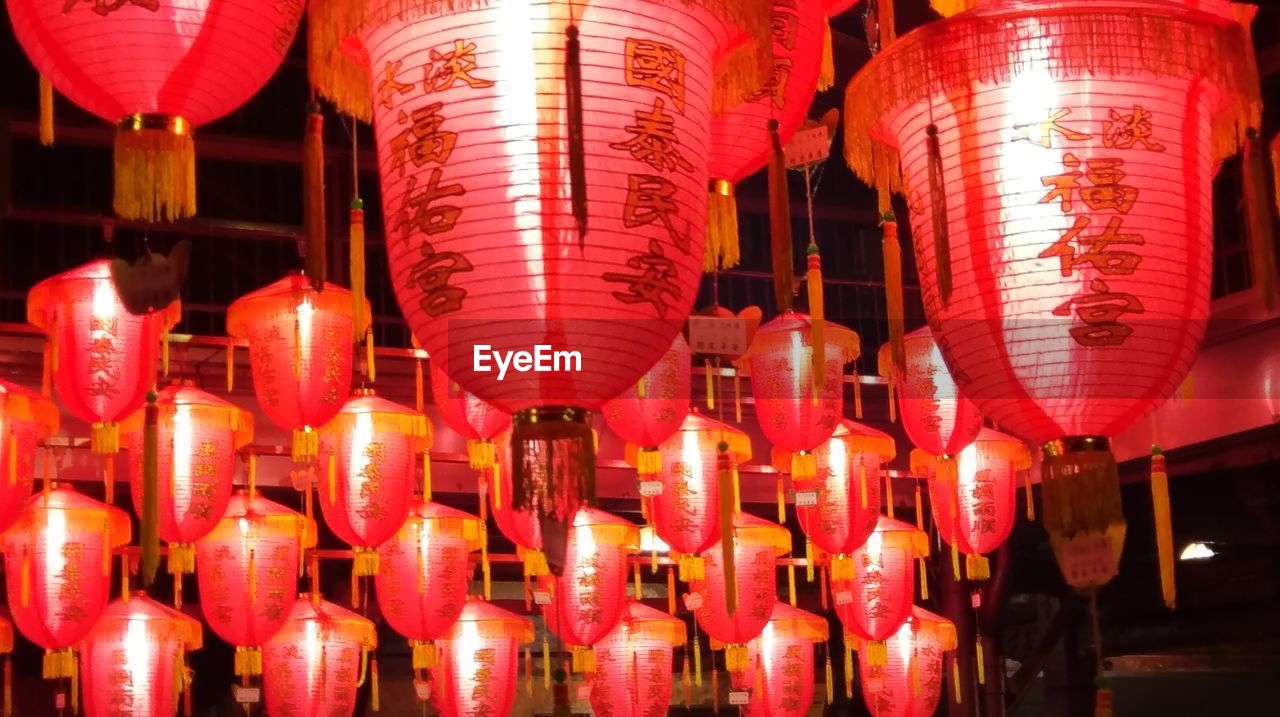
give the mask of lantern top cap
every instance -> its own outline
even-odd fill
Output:
[[[118,599],[108,604],[88,637],[87,642],[121,635],[122,623],[126,629],[129,623],[141,621],[163,625],[174,632],[187,650],[194,650],[202,648],[203,628],[199,621],[185,614],[160,603],[151,598],[141,591],[135,591],[127,600]]]
[[[456,622],[448,631],[442,641],[463,638],[463,631],[470,626],[480,637],[503,638],[515,638],[518,644],[524,644],[534,641],[534,625],[529,619],[498,607],[492,603],[481,601],[469,601],[464,606]]]
[[[800,609],[782,601],[777,601],[774,605],[769,621],[773,625],[775,630],[785,630],[790,636],[806,639],[812,642],[821,642],[827,640],[829,636],[829,626],[827,620],[816,614]]]
[[[223,399],[186,382],[176,381],[158,390],[156,404],[162,421],[173,416],[181,406],[191,413],[194,421],[204,426],[231,431],[233,435],[233,450],[238,450],[252,442],[254,433],[253,414]],[[145,405],[121,421],[121,433],[125,435],[140,434],[145,426]]]
[[[234,339],[249,339],[254,326],[262,321],[269,321],[281,315],[294,315],[305,301],[315,311],[337,315],[352,318],[352,296],[350,291],[336,284],[326,283],[322,291],[315,291],[306,277],[299,273],[292,273],[273,283],[238,298],[227,309],[227,332]],[[365,312],[371,312],[371,305],[365,300]]]
[[[933,352],[936,347],[935,339],[929,326],[925,325],[913,331],[906,333],[903,338],[904,352],[921,351]],[[890,378],[900,374],[902,367],[896,366],[893,355],[892,342],[885,342],[879,349],[877,356],[878,371],[881,377]]]
[[[741,510],[734,516],[734,533],[737,543],[741,545],[770,546],[774,549],[775,554],[779,556],[789,553],[791,549],[791,534],[786,528],[778,524],[753,515]],[[720,554],[720,541],[717,542],[702,555]]]
[[[299,513],[256,494],[251,499],[247,491],[237,490],[229,500],[227,509],[218,525],[235,524],[242,520],[266,524],[298,535],[302,548],[310,548],[316,546],[317,536],[317,527],[315,521]],[[202,540],[214,537],[219,528],[215,527],[214,532]]]
[[[699,433],[699,442],[706,445],[709,451],[718,451],[718,444],[722,441],[728,445],[728,451],[738,463],[743,463],[751,459],[752,451],[750,438],[746,433],[731,425],[704,415],[693,409],[686,416],[676,434],[662,442],[663,446],[682,444],[686,433]],[[625,456],[629,465],[636,466],[638,446],[628,443],[626,447]]]
[[[625,628],[634,633],[641,633],[649,637],[660,639],[674,647],[686,644],[686,627],[683,621],[670,615],[664,611],[655,609],[635,600],[627,602],[627,611],[615,630]]]
[[[96,259],[85,264],[47,278],[39,282],[29,291],[27,299],[27,321],[36,327],[48,331],[56,320],[58,308],[74,302],[94,299],[92,288],[105,283],[112,288],[117,315],[129,315],[120,300],[111,276],[111,262],[107,259]],[[162,319],[166,330],[177,324],[181,317],[181,302],[176,300],[160,311],[150,315],[159,315]]]
[[[896,447],[893,438],[888,434],[866,425],[843,417],[838,422],[830,440],[838,440],[844,442],[857,452],[873,453],[879,455],[882,461],[888,461],[896,457]]]
[[[126,545],[131,541],[132,529],[130,518],[124,511],[79,493],[68,485],[55,483],[47,492],[37,493],[29,498],[19,519],[3,536],[7,541],[26,537],[33,529],[38,530],[47,524],[45,514],[56,511],[66,514],[70,520],[69,525],[82,520],[96,530],[101,530],[105,518],[108,531],[109,544],[112,549]]]
[[[310,594],[304,594],[294,602],[286,619],[286,626],[290,623],[316,622],[331,632],[338,632],[349,636],[358,641],[364,649],[371,650],[377,647],[377,636],[374,624],[366,618],[334,603],[322,599],[316,602]],[[269,642],[293,640],[292,636],[282,629]]]
[[[639,550],[640,535],[638,526],[622,518],[596,508],[584,506],[578,509],[573,518],[573,528],[591,528],[595,541],[618,545],[626,545],[630,551],[635,552]]]
[[[410,408],[373,394],[363,394],[350,397],[336,416],[318,430],[321,436],[334,436],[345,435],[355,430],[359,415],[368,416],[372,422],[374,431],[381,433],[397,433],[416,440],[413,449],[415,453],[429,449],[433,443],[432,425],[426,416]]]
[[[913,524],[898,520],[881,514],[878,518],[874,533],[886,539],[903,540],[907,541],[915,557],[925,557],[929,555],[928,535]],[[871,541],[861,547],[859,551],[867,550]]]
[[[411,507],[410,515],[402,531],[412,523],[419,522],[433,522],[461,535],[467,542],[469,552],[481,549],[485,543],[484,525],[479,518],[470,514],[435,502],[419,501]]]
[[[747,376],[748,359],[758,354],[764,354],[780,348],[785,349],[793,346],[797,334],[801,345],[809,346],[811,334],[811,318],[806,314],[794,311],[786,311],[758,328],[747,351],[739,360],[740,372]],[[859,357],[861,350],[859,335],[852,330],[830,321],[824,321],[823,328],[824,340],[828,348],[835,346],[841,353],[841,364],[848,363]]]
[[[939,647],[945,651],[954,650],[957,646],[957,636],[954,624],[947,619],[918,606],[913,606],[911,615],[902,629],[908,629],[917,634],[929,634],[939,643]]]
[[[1031,468],[1031,455],[1026,443],[1014,436],[992,429],[983,427],[974,441],[964,448],[960,452],[977,448],[987,457],[1012,462],[1015,470],[1025,470]],[[912,473],[931,477],[939,458],[916,447],[910,454],[910,463]]]
[[[60,420],[60,413],[54,402],[22,386],[0,379],[0,419],[32,422],[37,426],[37,440],[47,439],[58,431]]]

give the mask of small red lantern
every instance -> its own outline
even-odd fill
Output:
[[[0,537],[0,544],[3,548],[8,604],[18,631],[45,650],[43,676],[50,679],[71,677],[76,669],[72,647],[81,641],[95,625],[108,601],[113,551],[131,541],[131,526],[128,514],[59,485],[28,499],[19,520]]]
[[[881,375],[888,378],[901,412],[903,427],[912,443],[926,453],[940,457],[954,457],[975,439],[982,426],[982,416],[973,402],[961,395],[930,329],[926,326],[907,334],[903,340],[903,366],[898,366],[893,357],[892,345],[887,343],[881,347],[878,358]]]
[[[140,591],[110,603],[80,648],[81,679],[84,685],[84,712],[87,717],[172,717],[176,710],[180,693],[189,687],[190,679],[185,666],[186,652],[202,647],[202,626],[199,621],[153,600]]]
[[[856,332],[826,321],[822,329],[820,372],[814,372],[813,327],[808,316],[794,312],[787,312],[759,328],[748,352],[743,358],[749,372],[758,420],[765,437],[777,448],[792,453],[791,476],[800,480],[815,477],[816,465],[812,451],[829,439],[842,415],[844,402],[843,367],[859,356],[860,344]]]
[[[775,602],[771,616],[759,636],[748,644],[749,662],[751,666],[748,670],[732,674],[732,684],[737,689],[751,691],[750,700],[743,712],[744,717],[802,717],[807,714],[812,703],[815,684],[813,646],[828,639],[829,630],[827,621],[819,616],[782,602]]]
[[[467,440],[467,449],[470,467],[481,470],[494,466],[495,457],[493,439],[510,429],[512,420],[509,414],[481,400],[474,395],[462,389],[442,370],[433,362],[430,368],[432,396],[443,421],[455,432]]]
[[[254,426],[252,414],[186,382],[171,384],[158,392],[156,457],[157,473],[158,537],[168,543],[168,569],[176,576],[194,571],[194,542],[208,533],[224,514],[231,496],[237,451],[252,442]],[[123,424],[125,444],[130,452],[131,497],[137,513],[142,514],[144,480],[143,475],[144,408],[130,416]]]
[[[648,717],[669,712],[673,684],[672,659],[674,648],[684,644],[686,627],[682,620],[633,600],[627,603],[625,614],[611,632],[594,646],[597,670],[591,680],[590,702],[593,712],[599,717]]]
[[[436,649],[432,642],[441,638],[461,613],[467,597],[467,586],[471,571],[468,554],[483,547],[485,536],[484,525],[478,518],[434,502],[419,502],[412,509],[407,520],[395,535],[378,548],[380,567],[375,583],[381,613],[394,630],[408,638],[412,649],[412,666],[415,671],[435,667]]]
[[[36,393],[4,380],[0,380],[0,534],[17,520],[33,488],[37,444],[47,439],[58,431],[59,413],[54,403]]]
[[[378,572],[377,546],[390,539],[406,520],[414,492],[413,480],[419,459],[432,443],[431,425],[421,413],[374,395],[372,389],[361,389],[343,406],[342,410],[319,431],[319,463],[328,466],[327,483],[319,489],[321,507],[327,526],[342,540],[355,548],[354,571],[357,576],[373,575]],[[429,479],[429,466],[424,462],[424,486]]]
[[[884,643],[909,617],[914,598],[915,582],[914,560],[929,555],[928,536],[913,525],[881,515],[874,531],[863,546],[847,557],[836,556],[832,559],[830,588],[836,613],[847,631],[867,641],[865,657],[872,664],[884,664]]]
[[[296,590],[302,552],[316,545],[316,525],[313,520],[260,496],[239,492],[232,496],[225,514],[213,529],[196,543],[197,560],[196,569],[200,599],[205,621],[220,638],[236,647],[235,674],[241,676],[262,674],[261,645],[279,630],[287,618]]]
[[[1022,440],[984,427],[973,443],[962,450],[955,459],[955,472],[935,472],[937,464],[933,458],[917,450],[912,452],[912,472],[928,476],[931,511],[941,539],[953,547],[954,568],[958,576],[958,554],[966,554],[966,573],[970,580],[984,580],[990,576],[989,564],[983,554],[994,551],[1009,535],[1013,527],[1018,485],[1018,472],[1030,469],[1030,455]]]
[[[314,429],[324,425],[340,411],[350,392],[353,358],[352,342],[353,306],[351,292],[336,285],[326,283],[323,291],[317,292],[303,275],[295,274],[239,298],[227,308],[227,330],[231,338],[248,342],[255,394],[262,409],[275,424],[293,432],[292,456],[296,462],[309,462],[317,453],[317,438]]]
[[[518,675],[519,646],[532,642],[534,635],[533,624],[527,619],[486,602],[474,601],[466,604],[459,618],[440,641],[439,665],[434,672],[432,701],[440,717],[474,717],[478,715],[508,715],[512,709]]]
[[[102,258],[40,282],[28,293],[27,320],[46,333],[46,375],[50,375],[64,409],[92,426],[91,449],[94,454],[113,455],[119,451],[119,421],[142,407],[146,394],[154,385],[162,338],[180,319],[181,306],[177,300],[161,311],[140,315],[130,314],[119,299],[111,277],[110,262]],[[114,460],[105,460],[107,503],[112,502]]]
[[[886,661],[877,666],[864,659],[859,661],[860,682],[864,701],[873,717],[932,717],[937,709],[943,686],[943,653],[957,649],[956,629],[951,622],[920,607],[913,607],[911,616],[885,643]],[[857,636],[846,633],[846,640],[860,650],[867,644]]]
[[[689,408],[692,376],[691,351],[683,335],[678,334],[669,349],[639,381],[617,398],[606,403],[601,411],[609,428],[622,439],[635,446],[637,471],[642,475],[658,474],[663,469],[662,454],[658,446],[679,430]]]
[[[367,619],[315,595],[304,595],[295,601],[282,627],[263,647],[263,683],[267,713],[275,717],[324,717],[349,716],[354,713],[359,678],[367,673],[368,654],[378,645],[375,625]]]

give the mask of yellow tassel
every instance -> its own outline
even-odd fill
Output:
[[[854,397],[855,417],[858,421],[863,419],[863,410],[862,383],[859,376],[855,374],[855,379],[853,387]]]
[[[919,589],[921,600],[929,600],[928,585],[928,580],[927,563],[925,558],[921,558],[917,561],[919,565]]]
[[[797,606],[796,576],[795,565],[789,562],[787,568],[788,590],[789,603],[793,607]]]
[[[683,702],[686,710],[690,708],[692,701],[692,682],[690,672],[691,672],[689,655],[686,650],[683,660],[682,678],[683,694]]]
[[[895,423],[897,419],[896,410],[895,381],[890,377],[889,382],[888,401],[889,417],[890,423]]]
[[[794,272],[790,208],[786,162],[778,129],[779,125],[776,119],[770,119],[767,126],[770,138],[771,149],[768,162],[768,187],[771,247],[774,288],[778,312],[784,313],[792,309]]]
[[[652,448],[638,447],[636,457],[637,465],[637,473],[644,475],[654,475],[662,472],[662,455],[660,451]]]
[[[785,494],[783,478],[780,473],[776,481],[776,497],[778,516],[778,523],[785,525],[786,521]]]
[[[422,457],[422,478],[423,500],[428,502],[433,499],[430,451],[424,450]]]
[[[846,699],[853,699],[854,677],[854,661],[853,650],[851,645],[846,639],[844,649],[844,675],[845,693]]]
[[[251,453],[249,455],[249,501],[252,502],[254,498],[258,497],[258,455]],[[308,492],[311,490],[308,487]]]
[[[166,378],[170,372],[170,333],[168,329],[165,329],[162,334],[161,353],[162,375]]]
[[[958,659],[952,656],[952,680],[954,691],[954,701],[957,705],[962,704],[962,694]]]
[[[234,339],[229,337],[226,344],[225,357],[226,389],[228,393],[234,391],[234,350],[235,348]]]
[[[501,468],[499,463],[494,462],[491,468],[491,494],[490,498],[495,509],[500,509],[503,505],[502,481],[500,472]]]
[[[988,559],[982,555],[975,554],[966,556],[966,574],[969,580],[974,581],[981,581],[990,579],[990,564]]]
[[[196,210],[195,159],[194,146],[190,125],[180,117],[138,114],[127,117],[118,124],[114,148],[114,210],[121,218],[150,222],[173,221],[194,215]]]
[[[67,655],[69,666],[71,713],[75,715],[79,713],[80,689],[80,681],[79,676],[78,661],[73,651],[68,650]]]
[[[638,562],[633,565],[633,584],[634,600],[638,601],[643,599],[643,591],[640,565]]]
[[[315,291],[323,291],[327,277],[326,230],[324,193],[325,169],[323,134],[324,119],[318,104],[313,102],[308,105],[303,148],[303,229],[306,245],[306,255],[304,259],[304,273]]]
[[[798,480],[802,481],[816,477],[816,458],[811,452],[805,451],[792,453],[791,458],[791,474],[793,481]]]
[[[868,667],[882,667],[887,664],[887,647],[885,642],[881,641],[868,641],[863,644],[861,651],[862,656],[866,658]]]
[[[366,293],[365,235],[363,202],[361,198],[356,197],[351,201],[349,228],[349,269],[352,298],[353,320],[353,342],[357,341],[367,333],[371,327],[371,317],[366,316]]]
[[[114,456],[109,455],[104,457],[104,477],[105,491],[104,502],[110,505],[114,503],[115,469],[115,465]]]
[[[670,615],[675,615],[677,611],[675,572],[672,567],[668,567],[667,572],[668,611]]]
[[[365,20],[368,9],[365,2],[316,2],[307,9],[308,27],[307,68],[309,81],[319,94],[332,102],[342,112],[367,123],[372,120],[372,108],[369,70],[360,63],[339,49],[341,41],[356,30]]]
[[[905,346],[904,342],[905,324],[905,317],[901,253],[896,218],[891,210],[886,210],[882,216],[882,251],[885,276],[886,309],[890,339],[890,347],[893,365],[901,369],[905,364]],[[882,190],[882,196],[887,197],[887,191]]]
[[[826,384],[826,367],[824,327],[824,297],[820,253],[816,244],[810,243],[807,252],[807,264],[806,283],[810,316],[811,359],[812,380],[815,388],[822,389]]]
[[[982,641],[981,634],[976,638],[976,666],[978,681],[980,685],[986,685],[985,672],[985,652]]]
[[[1174,574],[1174,552],[1171,520],[1170,499],[1165,457],[1158,447],[1153,446],[1151,468],[1151,485],[1162,596],[1165,604],[1170,609],[1176,608],[1176,586]]]
[[[953,572],[954,581],[959,582],[962,578],[960,570],[959,551],[953,544],[949,548]]]
[[[890,474],[886,471],[884,474],[885,499],[887,516],[891,519],[895,518],[895,512],[893,486],[893,480]]]
[[[714,372],[710,358],[704,360],[705,378],[706,402],[706,406],[708,410],[715,410]]]
[[[726,671],[733,673],[740,673],[746,671],[750,665],[749,653],[748,648],[744,645],[728,645],[724,647],[725,667]]]
[[[734,562],[734,527],[735,507],[733,499],[735,489],[727,443],[722,441],[718,444],[717,463],[717,477],[719,496],[719,507],[721,554],[726,607],[729,615],[735,614],[737,609],[737,597],[736,570]]]
[[[647,375],[640,377],[635,386],[636,388],[636,395],[638,399],[645,399],[647,396]]]
[[[701,654],[700,641],[699,636],[695,633],[693,644],[693,654],[694,668],[695,684],[698,688],[703,686],[703,674]]]
[[[129,579],[129,560],[127,554],[123,553],[121,555],[121,601],[127,604],[130,596]]]
[[[376,712],[380,711],[380,685],[378,663],[376,656],[371,661],[370,671],[371,685],[371,710]]]
[[[328,501],[331,505],[336,503],[336,455],[332,454],[328,458],[327,485],[327,491]]]
[[[261,649],[257,647],[245,647],[237,646],[235,649],[234,672],[237,676],[244,677],[256,676],[262,674],[262,656]]]
[[[482,583],[483,594],[486,601],[492,600],[492,580],[491,563],[489,558],[486,535],[486,539],[481,551]]]
[[[859,461],[858,472],[859,470],[859,479],[860,501],[861,507],[864,511],[869,507],[868,485],[865,465]]]
[[[548,638],[544,635],[541,646],[543,669],[543,685],[545,689],[550,689],[552,681],[551,668],[551,660],[549,643]]]
[[[826,702],[829,706],[834,703],[834,679],[832,662],[829,654],[827,654],[824,663],[824,671],[826,698]]]
[[[361,604],[360,593],[360,576],[358,571],[353,567],[350,577],[350,582],[351,604],[354,609],[359,609]]]
[[[596,657],[593,648],[574,646],[572,650],[572,669],[575,674],[586,674],[596,672]]]
[[[735,367],[733,377],[734,399],[735,423],[742,423],[741,378],[740,372]]]
[[[835,74],[832,32],[828,21],[823,24],[824,33],[821,60],[819,70],[817,89],[822,92],[834,86],[835,80]]]
[[[1251,128],[1247,131],[1243,159],[1244,196],[1250,249],[1251,269],[1254,284],[1263,300],[1265,309],[1269,312],[1276,308],[1275,228],[1272,218],[1272,207],[1267,194],[1267,183],[1263,145],[1255,129]]]
[[[914,490],[915,496],[915,507],[916,527],[920,530],[924,531],[924,526],[922,504],[922,493],[919,481],[916,481]]]
[[[49,79],[42,74],[39,77],[39,140],[41,145],[48,147],[54,145],[54,107],[53,88]]]
[[[814,581],[815,570],[814,569],[814,552],[812,542],[806,538],[805,549],[806,573],[806,582],[811,583]]]
[[[366,372],[369,381],[372,382],[376,381],[375,348],[372,332],[370,331],[365,334]]]

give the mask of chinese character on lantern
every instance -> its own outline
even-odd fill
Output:
[[[304,595],[294,601],[282,626],[262,648],[264,694],[267,713],[284,717],[327,717],[353,714],[360,679],[370,668],[367,664],[369,654],[377,645],[376,627],[368,619],[314,595]]]
[[[884,664],[883,644],[907,619],[912,608],[915,586],[914,560],[929,554],[927,535],[914,526],[882,515],[874,531],[864,545],[846,557],[838,557],[832,561],[830,589],[836,613],[846,631],[866,640],[865,658],[873,664]]]
[[[508,715],[512,709],[516,688],[519,647],[534,640],[533,625],[528,619],[481,601],[467,602],[458,619],[439,642],[439,663],[433,674],[432,702],[442,715]]]
[[[910,616],[884,644],[885,661],[877,666],[868,660],[859,660],[859,674],[863,699],[870,713],[881,717],[932,717],[936,712],[944,683],[944,653],[956,650],[957,642],[955,627],[951,622],[920,607],[913,607]],[[855,634],[845,633],[846,642],[861,652],[868,643]]]
[[[672,659],[674,648],[684,644],[686,627],[682,620],[633,600],[629,602],[619,623],[594,646],[596,670],[591,679],[590,702],[595,714],[611,717],[645,717],[656,714],[666,714],[670,705],[673,682]]]
[[[814,645],[828,640],[828,622],[819,616],[781,602],[776,602],[769,620],[758,637],[748,643],[749,669],[731,674],[733,688],[751,691],[750,701],[742,713],[747,717],[801,717],[807,714],[812,703],[815,684],[814,673]]]
[[[80,678],[84,686],[84,710],[87,717],[114,717],[125,714],[141,717],[172,717],[180,692],[190,688],[191,679],[186,667],[186,652],[202,647],[202,626],[198,620],[162,605],[139,592],[111,602],[80,647]]]

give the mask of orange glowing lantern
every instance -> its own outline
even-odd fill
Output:
[[[749,669],[731,675],[734,688],[750,691],[750,700],[743,712],[744,717],[802,717],[807,714],[812,703],[815,684],[813,645],[827,640],[829,632],[827,621],[819,616],[782,602],[776,602],[769,620],[759,636],[748,644]]]
[[[590,702],[593,712],[600,717],[646,717],[657,714],[666,714],[670,705],[673,680],[671,667],[674,648],[684,644],[686,627],[682,620],[633,600],[628,602],[626,612],[612,631],[594,646],[597,670],[591,680]]]
[[[282,627],[263,647],[263,683],[267,713],[275,717],[333,717],[353,714],[360,680],[368,674],[368,656],[378,643],[374,624],[367,619],[315,595],[304,595],[294,602]]]
[[[903,339],[903,355],[901,367],[894,359],[891,343],[881,346],[878,358],[881,375],[889,379],[901,413],[903,426],[911,442],[921,450],[944,461],[951,459],[973,441],[982,427],[982,417],[975,404],[960,394],[930,329],[926,326],[907,334]]]
[[[943,686],[943,667],[944,653],[955,650],[957,645],[956,629],[951,622],[920,607],[914,607],[910,617],[885,643],[886,660],[877,666],[866,660],[859,660],[860,681],[864,702],[873,717],[932,717],[937,709]],[[860,651],[868,644],[857,635],[846,633],[846,641]]]
[[[33,488],[37,444],[57,432],[59,423],[58,409],[52,401],[13,383],[0,380],[0,534],[17,520]]]
[[[495,457],[493,439],[510,429],[512,420],[509,414],[481,400],[474,395],[462,389],[455,383],[433,362],[430,369],[432,397],[442,419],[448,427],[467,440],[467,449],[470,467],[481,470],[493,467]]]
[[[678,334],[669,349],[639,381],[620,396],[604,405],[602,413],[609,428],[630,445],[636,446],[636,469],[642,476],[659,473],[662,469],[662,454],[658,446],[678,431],[689,407],[692,376],[691,351],[683,335]]]
[[[508,715],[512,709],[517,681],[519,647],[534,639],[533,624],[527,619],[486,602],[474,601],[466,603],[459,618],[440,641],[439,664],[434,673],[432,701],[440,717],[474,717],[478,715]]]
[[[875,529],[864,545],[846,557],[837,556],[832,560],[830,589],[836,613],[846,631],[866,640],[865,657],[872,664],[884,664],[884,641],[894,634],[909,616],[912,608],[915,588],[914,560],[929,555],[928,536],[914,526],[882,515]]]
[[[110,604],[80,647],[81,678],[84,684],[84,712],[87,717],[115,717],[126,714],[135,717],[172,717],[176,711],[180,693],[191,685],[185,664],[186,653],[202,646],[202,627],[199,621],[153,600],[140,591]]]

